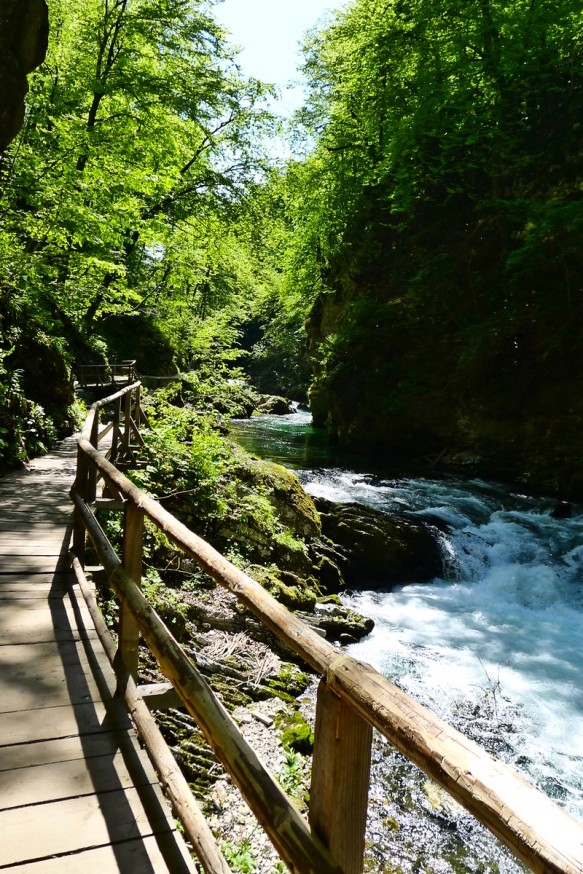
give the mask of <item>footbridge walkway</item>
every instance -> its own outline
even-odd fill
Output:
[[[155,690],[138,685],[138,642],[151,650],[172,687],[174,703],[191,713],[290,871],[300,874],[358,874],[362,873],[372,731],[376,729],[471,812],[535,872],[583,874],[583,826],[507,767],[421,706],[372,669],[333,647],[128,480],[122,470],[137,461],[145,422],[137,382],[94,404],[79,437],[64,442],[53,453],[0,480],[0,870],[23,874],[196,872],[227,874],[229,869],[201,812],[160,733],[146,701]],[[309,821],[305,821],[240,733],[227,712],[144,597],[140,587],[143,527],[146,518],[223,586],[320,675]],[[87,535],[120,605],[119,639],[115,643],[98,610],[85,563]],[[124,552],[118,557],[94,515],[97,508],[123,516]]]

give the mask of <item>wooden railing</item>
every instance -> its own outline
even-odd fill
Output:
[[[290,871],[305,874],[358,874],[362,871],[372,735],[374,726],[401,752],[450,793],[534,871],[583,874],[583,826],[518,775],[419,704],[370,667],[335,649],[250,578],[133,484],[99,450],[99,439],[111,429],[117,449],[110,458],[131,456],[138,441],[139,385],[134,385],[92,406],[78,441],[78,475],[71,493],[75,506],[73,565],[89,600],[101,636],[108,637],[82,572],[86,530],[89,534],[110,583],[122,604],[118,651],[109,639],[108,649],[138,730],[155,736],[145,742],[187,834],[207,872],[229,871],[178,769],[170,765],[135,682],[137,675],[138,635],[142,635],[180,699],[235,782]],[[322,677],[318,691],[309,824],[299,814],[271,774],[259,760],[213,692],[140,591],[143,525],[145,517],[223,586]],[[123,558],[119,559],[94,516],[98,479],[103,480],[109,506],[124,508]],[[100,431],[99,415],[106,405],[113,405],[114,414],[110,424]]]
[[[136,360],[130,359],[118,362],[113,360],[106,364],[79,364],[75,369],[80,386],[84,388],[105,387],[112,387],[116,385],[123,385],[134,382],[137,378]]]

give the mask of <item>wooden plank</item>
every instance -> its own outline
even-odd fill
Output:
[[[25,642],[15,645],[0,645],[0,660],[4,669],[8,670],[20,668],[25,671],[31,666],[42,672],[43,666],[58,662],[64,667],[82,662],[88,664],[87,641],[66,641],[62,642],[54,640],[47,642],[35,643]],[[102,649],[95,641],[91,641],[90,659],[96,660],[99,665],[107,667],[110,663]],[[0,683],[2,678],[0,673]]]
[[[12,532],[16,535],[24,533],[29,534],[32,530],[36,533],[51,537],[55,535],[63,536],[63,527],[60,520],[56,521],[51,524],[48,518],[43,513],[43,522],[38,522],[32,527],[28,515],[22,514],[21,519],[15,519],[13,515],[8,519],[0,522],[0,531],[4,534]],[[0,514],[2,509],[0,506]]]
[[[16,866],[9,869],[10,874],[85,874],[129,874],[154,874],[161,874],[168,871],[172,874],[192,874],[194,866],[183,843],[178,836],[159,835],[145,838],[141,841],[128,841],[109,846],[94,848],[72,854]]]
[[[36,494],[42,497],[48,496],[47,484],[59,483],[59,490],[53,494],[53,499],[47,502],[52,505],[53,501],[64,503],[66,496],[67,481],[74,476],[74,459],[68,459],[63,463],[52,460],[42,468],[28,470],[11,479],[7,478],[0,479],[0,494],[13,495],[23,494],[31,498]]]
[[[67,583],[25,583],[3,582],[0,575],[0,601],[23,600],[37,599],[45,602],[48,600],[62,600],[64,596],[68,593],[69,587]]]
[[[115,730],[108,731],[104,730],[96,733],[23,743],[0,747],[0,770],[19,771],[38,766],[104,756],[113,756],[119,750],[130,753],[137,748],[137,739],[135,731]]]
[[[0,629],[8,627],[13,623],[18,624],[22,620],[28,623],[27,614],[31,612],[39,613],[45,611],[54,621],[56,627],[61,627],[67,623],[71,626],[76,626],[80,618],[92,629],[90,615],[81,599],[80,605],[72,601],[68,591],[61,600],[53,601],[46,601],[44,605],[37,598],[23,599],[13,604],[5,604],[0,612]]]
[[[15,498],[14,505],[10,506],[9,502],[5,500],[5,496],[0,495],[0,522],[5,525],[16,524],[24,524],[30,529],[33,523],[45,525],[53,527],[63,525],[65,529],[71,521],[71,511],[70,506],[63,498],[62,505],[52,505],[48,507],[39,505],[38,495],[36,502],[32,496],[29,502]]]
[[[105,795],[92,795],[26,807],[26,816],[21,809],[12,809],[3,812],[0,818],[2,837],[0,844],[0,866],[28,862],[36,858],[79,851],[88,847],[119,842],[159,833],[171,832],[172,828],[163,806],[156,809],[155,800],[150,797],[150,822],[138,789],[110,791]]]
[[[33,596],[26,598],[21,598],[12,607],[8,604],[3,607],[3,612],[12,610],[18,622],[18,617],[21,613],[25,613],[32,610],[44,610],[48,612],[59,620],[64,619],[67,615],[72,623],[75,618],[69,598],[68,590],[61,594],[56,603],[48,604],[48,595],[44,599]],[[86,620],[88,621],[89,614],[84,610]],[[3,620],[0,615],[0,622]],[[48,591],[50,594],[50,587]]]
[[[23,643],[30,643],[47,642],[55,639],[62,640],[80,640],[82,635],[73,622],[73,625],[67,613],[60,607],[54,611],[47,608],[43,610],[21,610],[16,606],[18,602],[10,602],[3,605],[0,611],[0,638],[4,645]],[[95,632],[89,628],[84,634],[90,638],[96,638]]]
[[[7,573],[0,573],[0,599],[18,598],[20,600],[46,598],[44,599],[64,598],[73,590],[74,582],[69,572],[59,572],[54,574],[50,573],[29,574]]]
[[[345,874],[361,874],[363,866],[372,740],[372,727],[366,722],[344,701],[334,694],[322,679],[318,692],[309,818],[313,830],[325,844]]]
[[[0,714],[0,745],[12,745],[26,741],[33,742],[98,732],[107,729],[111,729],[110,723],[105,721],[110,712],[102,702],[88,702],[69,706],[52,707],[30,710],[26,713],[26,721],[24,722],[22,713],[16,711]]]
[[[69,569],[54,572],[48,571],[41,571],[37,573],[30,573],[19,571],[0,572],[0,585],[5,584],[24,584],[38,585],[65,582],[74,582],[74,577]]]
[[[16,573],[27,574],[39,572],[47,572],[51,573],[60,572],[65,572],[68,568],[66,559],[62,556],[38,556],[31,555],[27,556],[8,556],[0,557],[0,573]]]
[[[68,540],[64,543],[63,538],[50,540],[42,540],[36,537],[33,529],[29,534],[33,542],[19,538],[7,539],[0,537],[0,561],[8,557],[16,556],[20,557],[37,556],[59,556],[66,553],[68,549]]]
[[[100,700],[103,692],[93,675],[92,669],[81,647],[76,648],[73,656],[71,648],[66,652],[67,662],[63,663],[61,652],[56,648],[50,651],[49,646],[45,648],[44,659],[34,657],[37,647],[25,644],[17,647],[1,647],[2,671],[0,675],[0,713],[20,710],[24,712],[29,710],[62,705],[69,703],[81,703]],[[99,656],[93,655],[101,675],[101,683],[109,686],[109,694],[114,695],[115,685],[108,661],[102,653],[100,665]]]
[[[155,775],[152,771],[146,753],[135,750],[136,756],[142,756],[144,767],[140,769],[134,766],[131,774],[126,764],[124,753],[118,750],[111,755],[106,755],[45,764],[12,770],[0,771],[0,813],[12,808],[57,801],[64,799],[143,786],[157,782]],[[0,815],[0,826],[3,819]]]

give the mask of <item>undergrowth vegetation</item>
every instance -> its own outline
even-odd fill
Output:
[[[225,436],[227,417],[250,414],[255,402],[253,392],[241,379],[216,374],[206,379],[199,374],[191,374],[146,399],[146,409],[151,429],[144,432],[144,465],[130,474],[135,483],[161,502],[163,506],[239,564],[252,561],[268,562],[293,555],[301,565],[306,552],[298,520],[284,519],[279,505],[293,492],[307,501],[295,477],[288,472],[248,456]]]

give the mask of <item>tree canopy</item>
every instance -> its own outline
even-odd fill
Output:
[[[357,0],[326,29],[313,34],[307,46],[305,68],[312,92],[302,120],[317,146],[299,171],[312,185],[291,250],[311,252],[295,275],[307,299],[315,303],[308,322],[315,377],[311,409],[345,444],[440,456],[450,447],[480,455],[479,446],[489,441],[510,457],[518,443],[534,452],[530,439],[554,453],[567,450],[565,416],[548,401],[554,392],[556,403],[569,404],[580,374],[583,266],[581,259],[583,216],[581,197],[583,16],[579,3],[563,0],[551,5],[526,0],[510,4],[491,0],[443,4],[430,0]],[[303,271],[308,261],[310,276],[306,282]]]
[[[208,277],[225,270],[218,246],[209,246],[207,241],[224,239],[237,218],[242,193],[248,189],[261,163],[257,143],[269,119],[260,107],[263,85],[238,77],[223,35],[204,4],[172,0],[157,3],[150,0],[75,0],[65,3],[51,2],[51,43],[46,63],[32,81],[27,122],[17,147],[3,160],[2,177],[4,287],[23,298],[29,307],[61,311],[88,330],[107,315],[154,308],[180,288],[202,308],[208,304]]]
[[[439,457],[452,445],[454,455],[488,442],[507,447],[510,433],[531,452],[533,439],[553,453],[567,451],[565,418],[549,399],[569,405],[582,358],[581,163],[583,12],[576,0],[532,1],[355,0],[307,37],[304,55],[309,99],[294,121],[295,155],[284,168],[271,166],[263,147],[275,124],[265,107],[269,86],[241,76],[225,34],[213,18],[213,0],[50,0],[51,37],[46,61],[32,77],[24,130],[0,159],[0,302],[4,391],[28,392],[22,338],[34,329],[72,361],[114,354],[142,358],[157,370],[241,359],[263,387],[302,395],[313,370],[311,401],[314,416],[344,443]],[[558,424],[544,430],[542,420],[549,416]],[[503,419],[508,433],[496,433]]]

